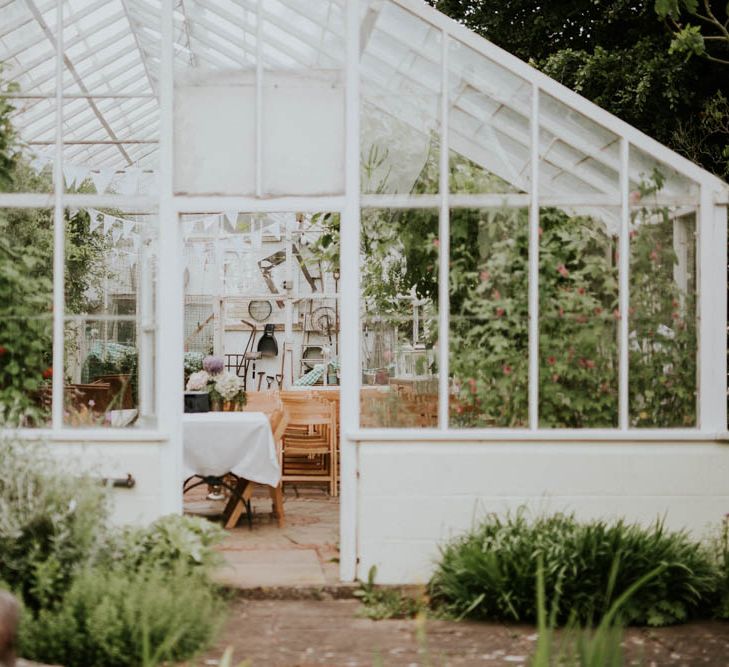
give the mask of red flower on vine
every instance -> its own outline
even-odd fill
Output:
[[[0,356],[4,356],[7,352],[7,350],[4,346],[0,346]]]
[[[496,309],[496,315],[497,317],[501,317],[503,316],[505,312],[504,308],[500,307],[499,307],[497,308]]]
[[[583,295],[584,295],[586,291],[584,287],[579,287],[577,291],[578,291],[578,294]]]
[[[502,367],[503,374],[505,375],[509,375],[511,374],[513,369],[512,368],[510,365],[506,364]]]
[[[53,371],[52,367],[48,367],[43,371],[42,376],[45,379],[51,379],[53,375]]]
[[[555,365],[556,361],[556,358],[553,356],[549,356],[547,359],[547,364],[551,366]]]
[[[569,272],[565,265],[564,264],[560,264],[557,268],[557,272],[564,278],[565,278],[569,276]]]
[[[600,307],[596,307],[594,310],[594,314],[597,315],[601,315],[603,311],[604,310]]]

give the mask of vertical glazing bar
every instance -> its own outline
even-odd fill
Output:
[[[726,310],[727,258],[727,208],[715,205],[713,191],[703,184],[701,191],[697,225],[698,235],[698,283],[698,387],[698,425],[702,431],[715,433],[727,430],[726,371],[727,314]]]
[[[173,138],[174,124],[173,113],[174,91],[173,46],[173,0],[162,0],[161,13],[161,53],[159,87],[160,109],[160,142],[159,215],[160,221],[158,259],[159,271],[157,285],[158,326],[156,380],[159,428],[170,436],[161,456],[164,473],[160,481],[160,514],[182,513],[182,435],[183,389],[179,379],[184,360],[184,325],[183,250],[181,226],[175,211],[173,193]]]
[[[341,278],[340,293],[349,297],[341,301],[340,355],[341,359],[341,395],[340,408],[341,440],[340,477],[341,481],[340,504],[340,578],[344,581],[353,581],[357,576],[357,526],[358,516],[357,443],[347,435],[359,427],[360,359],[360,173],[360,84],[359,69],[360,47],[359,18],[359,0],[346,0],[346,33],[345,166],[345,204],[341,219],[340,252]]]
[[[621,201],[621,219],[619,243],[619,392],[619,429],[624,430],[629,429],[629,280],[629,273],[630,245],[629,236],[630,228],[629,171],[629,141],[622,136],[620,147],[620,179]]]
[[[255,148],[256,152],[255,187],[256,196],[261,197],[263,192],[262,173],[263,133],[263,63],[262,59],[263,19],[262,4],[263,0],[258,0],[256,7],[256,65],[255,110]]]
[[[449,114],[449,92],[448,59],[449,35],[443,30],[441,37],[442,41],[441,60],[440,150],[439,179],[440,210],[439,215],[439,269],[438,282],[439,286],[438,311],[438,375],[439,379],[438,418],[438,427],[443,430],[448,428],[449,412],[449,324],[450,320],[449,293],[450,230],[449,217],[449,138],[448,134]]]
[[[539,284],[539,148],[539,88],[535,83],[532,87],[532,97],[530,127],[531,131],[531,193],[529,219],[528,286],[529,335],[528,339],[529,349],[529,382],[528,387],[529,427],[533,430],[538,429],[539,423]]]
[[[63,427],[64,381],[65,370],[64,365],[65,269],[65,237],[63,204],[64,192],[63,161],[63,1],[58,0],[56,4],[55,83],[55,108],[56,114],[55,137],[55,157],[53,174],[54,180],[54,241],[53,264],[53,354],[52,401],[52,426],[55,431]]]
[[[150,427],[154,412],[154,347],[155,337],[153,305],[153,294],[154,284],[152,272],[149,244],[156,242],[149,239],[150,233],[146,230],[149,225],[146,221],[141,226],[144,234],[139,245],[137,260],[137,269],[139,273],[138,296],[138,311],[139,369],[138,393],[139,397],[139,425],[146,427]]]

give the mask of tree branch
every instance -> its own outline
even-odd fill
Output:
[[[710,18],[714,26],[718,29],[720,33],[724,35],[729,42],[729,32],[721,22],[717,18],[714,14],[711,8],[709,0],[704,0],[704,4],[707,14]]]
[[[719,58],[712,56],[708,54],[704,54],[704,56],[707,60],[724,65],[729,65],[729,60]]]

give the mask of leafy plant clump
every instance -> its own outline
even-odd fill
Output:
[[[558,514],[529,522],[521,512],[503,519],[491,515],[475,530],[445,546],[436,571],[429,584],[430,595],[437,606],[460,617],[522,621],[535,621],[538,615],[534,595],[538,559],[543,561],[545,590],[548,597],[559,602],[554,612],[556,622],[591,623],[605,614],[614,600],[658,566],[663,568],[641,587],[640,594],[625,601],[621,613],[623,622],[658,626],[684,621],[699,614],[710,612],[715,602],[718,573],[715,560],[705,546],[691,541],[684,532],[668,532],[660,521],[649,528],[619,522],[594,521],[580,524],[573,516]]]
[[[191,656],[211,639],[222,617],[222,598],[209,576],[216,561],[212,548],[222,531],[203,520],[170,516],[161,519],[147,528],[110,528],[106,492],[96,480],[78,475],[71,465],[61,466],[39,445],[0,439],[0,583],[14,592],[24,604],[19,651],[24,657],[67,667],[86,667],[122,665],[155,665],[164,660],[179,660]]]
[[[184,565],[169,571],[160,565],[148,563],[138,571],[130,571],[123,567],[109,568],[96,566],[81,571],[60,603],[23,619],[20,642],[21,652],[36,660],[73,667],[99,666],[116,667],[155,665],[167,660],[180,660],[188,657],[210,641],[221,620],[221,601],[212,588],[190,579],[188,570]]]
[[[360,588],[353,594],[361,600],[363,606],[360,612],[361,616],[375,620],[379,620],[395,618],[413,618],[419,614],[424,613],[427,606],[425,600],[404,595],[398,588],[380,587],[375,584],[377,568],[373,565],[368,572],[368,578],[366,582],[361,582]]]

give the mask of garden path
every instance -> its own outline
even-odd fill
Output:
[[[236,660],[250,659],[253,667],[302,667],[326,665],[330,667],[401,667],[432,667],[484,665],[526,665],[535,648],[537,636],[533,626],[432,620],[425,623],[427,653],[417,638],[418,622],[411,620],[372,621],[358,616],[359,602],[355,600],[262,600],[238,599],[233,603],[226,626],[214,648],[201,657],[194,665],[216,665],[226,646],[233,646]],[[640,664],[644,667],[726,667],[729,663],[729,623],[713,622],[694,622],[684,625],[657,629],[633,628],[627,630],[624,642],[627,656],[626,665]]]
[[[271,515],[271,501],[265,488],[257,486],[252,499],[254,521],[252,531],[243,516],[237,528],[226,531],[225,539],[218,549],[225,560],[216,577],[219,582],[231,587],[245,589],[258,589],[300,587],[307,588],[338,587],[339,499],[328,496],[321,488],[302,486],[287,488],[284,497],[285,527],[280,529]],[[205,500],[205,487],[199,487],[185,496],[185,512],[208,517],[221,514],[224,502]]]

